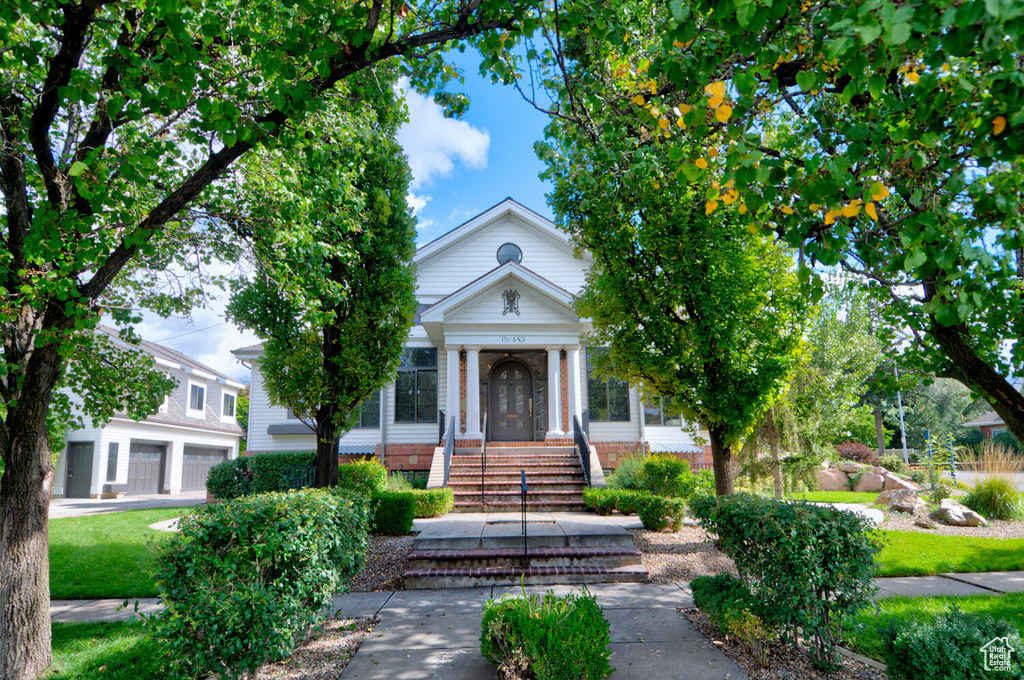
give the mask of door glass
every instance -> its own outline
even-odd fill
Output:
[[[515,385],[515,399],[516,403],[515,406],[517,414],[523,414],[525,410],[525,399],[523,387],[522,385]]]
[[[507,414],[508,410],[508,402],[507,385],[498,385],[498,394],[499,402],[498,406],[500,414]]]

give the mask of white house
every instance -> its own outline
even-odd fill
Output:
[[[53,491],[53,497],[89,498],[204,490],[209,469],[218,463],[238,456],[240,440],[245,433],[236,420],[237,392],[245,386],[221,373],[169,348],[145,340],[137,348],[121,342],[111,329],[103,329],[124,351],[141,351],[153,356],[157,367],[177,382],[177,386],[154,414],[139,422],[119,412],[105,427],[93,428],[86,417],[86,428],[68,431],[65,448],[59,453]]]
[[[392,469],[429,470],[433,452],[454,417],[456,446],[463,449],[505,445],[509,442],[558,445],[571,444],[575,422],[583,423],[604,467],[615,467],[621,457],[645,450],[674,452],[703,467],[705,451],[681,427],[679,418],[665,417],[656,404],[643,405],[637,389],[617,380],[603,382],[591,371],[589,357],[602,349],[585,347],[585,337],[593,325],[574,311],[574,296],[582,289],[591,260],[586,253],[575,254],[572,243],[554,224],[509,198],[416,250],[418,313],[395,381],[365,403],[358,427],[343,436],[338,454],[377,454]],[[251,452],[313,449],[316,442],[310,429],[282,408],[271,405],[264,390],[259,365],[261,345],[234,350],[234,355],[252,366],[248,446]]]

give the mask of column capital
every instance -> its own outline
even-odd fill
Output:
[[[479,352],[481,348],[481,346],[477,345],[466,345],[462,347],[467,351],[474,351]]]
[[[560,351],[564,348],[563,347],[562,345],[548,345],[544,348],[549,352],[555,352]]]

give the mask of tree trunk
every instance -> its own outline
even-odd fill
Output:
[[[873,412],[875,422],[876,436],[876,440],[878,451],[879,460],[885,455],[885,443],[883,423],[883,412],[877,408]]]
[[[316,468],[314,486],[318,488],[332,488],[338,485],[338,449],[340,438],[330,413],[321,418],[320,411],[333,411],[333,408],[322,408],[318,410],[316,435],[317,439],[315,463]]]
[[[716,496],[731,495],[734,491],[734,485],[731,446],[725,445],[723,437],[725,428],[713,425],[709,430],[710,443],[712,450],[713,467],[715,480]]]
[[[30,680],[42,675],[51,664],[51,635],[48,542],[48,509],[52,491],[53,471],[46,426],[46,419],[54,386],[60,373],[61,359],[53,345],[34,349],[24,369],[22,387],[16,404],[9,410],[5,422],[0,427],[0,452],[6,465],[0,485],[0,678],[7,680]]]

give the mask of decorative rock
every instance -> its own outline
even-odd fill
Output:
[[[842,491],[849,490],[849,480],[845,473],[835,469],[828,469],[818,472],[818,486],[821,491]]]
[[[919,488],[914,482],[900,478],[891,473],[885,474],[885,489],[890,490],[906,489],[909,490],[918,490]]]
[[[856,473],[862,470],[865,466],[861,464],[851,461],[845,461],[839,466],[839,470],[845,473]]]
[[[853,486],[853,490],[857,492],[865,492],[880,491],[884,488],[885,478],[880,475],[869,472],[864,472],[859,478]]]
[[[910,514],[914,514],[917,510],[924,509],[925,503],[914,490],[900,489],[898,490],[893,490],[883,493],[889,493],[888,506],[890,510]]]
[[[884,467],[874,466],[870,468],[870,471],[876,474],[883,475],[887,474],[889,472]]]
[[[942,500],[937,515],[948,524],[954,526],[983,527],[987,527],[989,523],[984,517],[970,509],[951,499],[947,498]]]
[[[929,520],[919,519],[914,522],[914,525],[921,528],[930,529],[936,529],[938,525],[933,522]]]
[[[873,502],[876,504],[888,504],[895,490],[887,490],[881,492],[875,499]]]

